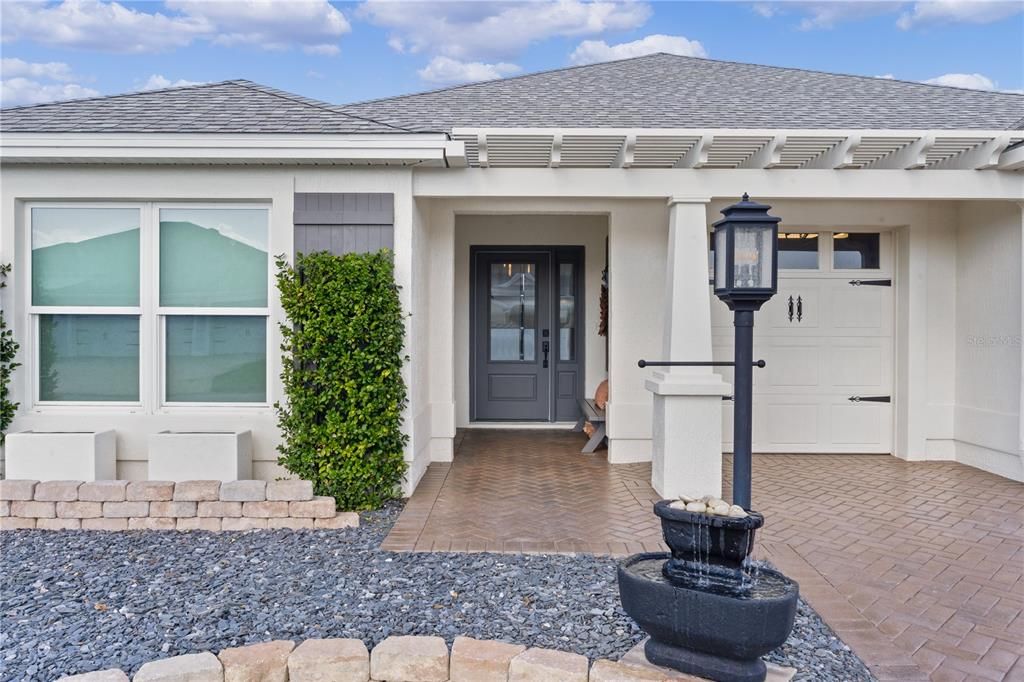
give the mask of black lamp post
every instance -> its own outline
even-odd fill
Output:
[[[714,224],[715,266],[714,289],[716,294],[735,314],[734,435],[733,488],[733,503],[749,511],[751,506],[752,387],[753,351],[753,313],[777,292],[778,265],[777,260],[779,218],[768,215],[769,206],[751,201],[745,192],[740,202],[721,210],[725,217]]]

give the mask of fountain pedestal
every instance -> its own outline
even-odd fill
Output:
[[[713,516],[671,508],[668,500],[655,504],[655,512],[662,518],[663,532],[672,553],[648,553],[633,555],[622,562],[617,570],[622,608],[651,636],[644,650],[649,662],[720,682],[762,682],[767,669],[760,657],[783,644],[794,627],[799,585],[775,570],[761,569],[756,576],[748,575],[743,564],[752,549],[755,530],[764,523],[760,513],[741,518]]]

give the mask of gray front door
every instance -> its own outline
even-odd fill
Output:
[[[492,249],[485,246],[472,249],[472,311],[471,368],[472,418],[476,420],[547,421],[575,419],[582,363],[579,305],[581,281],[582,251],[579,247],[531,247]]]

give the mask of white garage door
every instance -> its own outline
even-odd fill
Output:
[[[893,333],[892,234],[861,230],[830,232],[785,228],[780,236],[779,293],[755,315],[754,359],[765,359],[767,367],[754,369],[753,448],[755,452],[891,453],[893,433]],[[733,314],[712,294],[712,328],[715,360],[733,360]],[[724,403],[723,437],[726,452],[732,449],[733,410],[731,401]],[[721,371],[726,380],[732,382],[732,370]]]

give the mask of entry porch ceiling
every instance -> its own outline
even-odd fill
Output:
[[[477,167],[533,168],[542,167],[599,168],[829,169],[1024,170],[1024,131],[1012,131],[814,130],[588,129],[454,128],[452,138],[465,144],[466,165]]]

